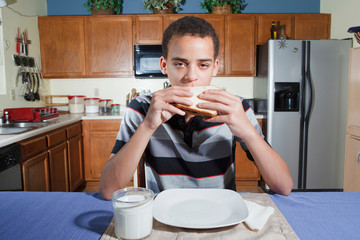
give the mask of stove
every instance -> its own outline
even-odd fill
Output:
[[[9,118],[10,122],[39,122],[48,120],[54,118],[58,117],[59,115],[57,108],[47,107],[39,107],[37,108],[29,107],[27,108],[7,108],[3,110],[3,115],[5,116],[7,111]]]

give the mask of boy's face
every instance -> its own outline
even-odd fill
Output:
[[[172,86],[204,86],[209,85],[213,76],[216,76],[218,69],[218,59],[214,59],[214,46],[211,37],[202,38],[194,36],[173,36],[168,47],[168,54],[167,59],[161,56],[160,63],[161,70],[165,75],[166,73]]]

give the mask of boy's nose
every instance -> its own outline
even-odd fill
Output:
[[[198,78],[197,73],[195,67],[190,66],[188,69],[187,73],[186,74],[186,79],[190,81],[196,81]]]

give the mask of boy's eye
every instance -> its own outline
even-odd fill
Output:
[[[179,62],[175,63],[175,66],[178,67],[182,67],[186,66],[186,64],[181,62]]]
[[[205,69],[209,67],[209,64],[200,64],[200,68],[203,69]]]

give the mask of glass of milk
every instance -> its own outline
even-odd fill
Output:
[[[152,230],[153,220],[152,208],[153,204],[154,192],[149,189],[137,187],[129,187],[131,188],[126,188],[115,191],[112,195],[112,199],[114,211],[114,220],[115,232],[116,236],[120,239],[140,239],[150,235]]]

